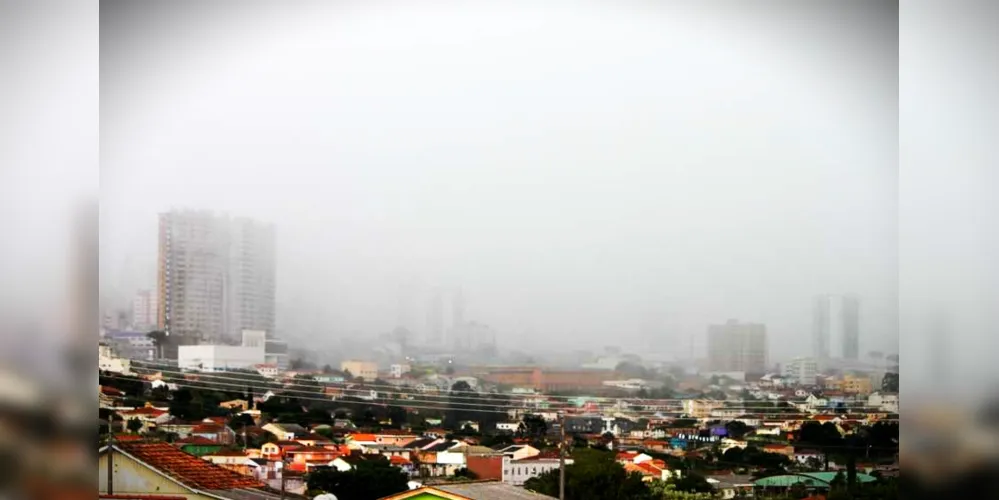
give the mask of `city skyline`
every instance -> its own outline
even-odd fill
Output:
[[[820,67],[795,44],[777,41],[786,26],[775,22],[737,33],[719,25],[703,29],[684,12],[655,18],[613,9],[573,9],[533,16],[479,12],[469,6],[447,14],[467,20],[456,24],[408,5],[387,20],[374,13],[361,29],[337,22],[336,7],[318,5],[298,12],[270,13],[247,25],[232,25],[212,12],[198,12],[198,23],[227,25],[227,37],[178,37],[150,11],[136,7],[101,25],[115,44],[102,47],[101,288],[107,302],[130,300],[136,290],[149,287],[157,252],[150,234],[157,213],[176,205],[224,211],[271,222],[281,229],[277,256],[277,330],[288,340],[310,340],[329,350],[347,338],[374,338],[399,326],[398,291],[412,283],[475,291],[465,314],[497,330],[500,345],[556,350],[569,338],[575,347],[598,348],[610,338],[637,351],[686,352],[690,336],[702,338],[706,325],[730,317],[766,324],[775,359],[811,351],[811,296],[831,290],[848,290],[864,297],[864,348],[894,350],[898,340],[897,147],[895,50],[882,30],[862,38],[843,30],[829,47],[836,64]],[[298,27],[288,38],[259,38],[263,18]],[[558,37],[543,26],[564,15],[576,20]],[[408,314],[411,330],[421,330],[426,315]],[[148,57],[168,47],[177,57]],[[263,63],[259,51],[284,55]],[[874,22],[868,14],[841,25]],[[483,27],[497,20],[504,29]]]

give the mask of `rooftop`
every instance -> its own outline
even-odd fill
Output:
[[[169,476],[179,482],[193,488],[208,490],[226,490],[242,488],[257,488],[265,485],[249,477],[241,475],[184,452],[166,443],[121,443],[114,446],[121,452]]]
[[[441,484],[428,486],[386,497],[381,500],[403,500],[409,498],[424,498],[427,494],[451,500],[541,500],[554,498],[497,481],[472,481],[463,483]]]

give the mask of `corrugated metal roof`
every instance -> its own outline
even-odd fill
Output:
[[[433,488],[453,494],[462,496],[472,500],[540,500],[547,499],[552,497],[514,486],[505,483],[492,481],[494,482],[473,482],[457,484],[437,485],[433,486]]]

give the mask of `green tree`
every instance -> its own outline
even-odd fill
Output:
[[[134,433],[138,432],[143,426],[142,422],[137,418],[133,418],[128,420],[126,427],[129,432]]]
[[[170,340],[169,336],[163,330],[155,330],[147,333],[146,336],[153,341],[154,347],[156,351],[156,358],[161,360],[164,356],[164,350]]]
[[[402,470],[391,465],[386,458],[359,461],[354,468],[344,472],[331,468],[318,469],[308,476],[307,485],[309,490],[319,491],[334,494],[337,498],[363,500],[374,500],[408,490],[408,477]]]
[[[230,420],[229,425],[232,429],[237,431],[242,429],[246,427],[251,427],[256,425],[253,419],[250,415],[241,413]]]
[[[883,376],[881,388],[882,391],[895,393],[899,392],[899,374],[897,373],[888,372]]]
[[[844,443],[841,435],[835,424],[828,422],[822,424],[812,421],[802,425],[798,435],[797,442],[801,444],[812,445],[818,447],[840,447]]]
[[[456,470],[454,474],[455,477],[461,477],[471,479],[478,479],[478,475],[474,472],[464,467]]]
[[[742,439],[752,428],[747,425],[741,421],[730,421],[725,424],[726,430],[729,436],[735,439]]]
[[[711,493],[713,489],[711,485],[704,476],[694,472],[689,472],[678,478],[672,478],[666,482],[672,485],[678,491],[697,493]]]
[[[649,484],[649,488],[653,498],[665,500],[710,500],[714,497],[712,493],[700,492],[690,492],[678,490],[675,485],[668,482],[656,479]]]
[[[518,424],[517,436],[522,438],[543,439],[547,433],[547,423],[541,416],[535,415],[525,415],[519,425]]]
[[[173,392],[169,407],[169,414],[181,420],[199,420],[204,418],[203,413],[194,403],[194,397],[193,390],[184,386]]]
[[[566,498],[577,500],[649,500],[653,498],[652,492],[647,488],[639,473],[629,473],[616,461],[613,453],[589,449],[575,449],[573,453],[574,464],[566,466],[565,474],[566,478],[565,485]],[[559,496],[559,469],[554,469],[546,473],[528,480],[525,484],[525,488],[536,492],[555,497]]]

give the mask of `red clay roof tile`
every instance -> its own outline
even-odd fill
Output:
[[[186,485],[194,488],[212,490],[224,490],[240,488],[257,488],[265,486],[256,480],[221,467],[207,461],[184,452],[166,443],[123,443],[116,445],[120,450]]]

